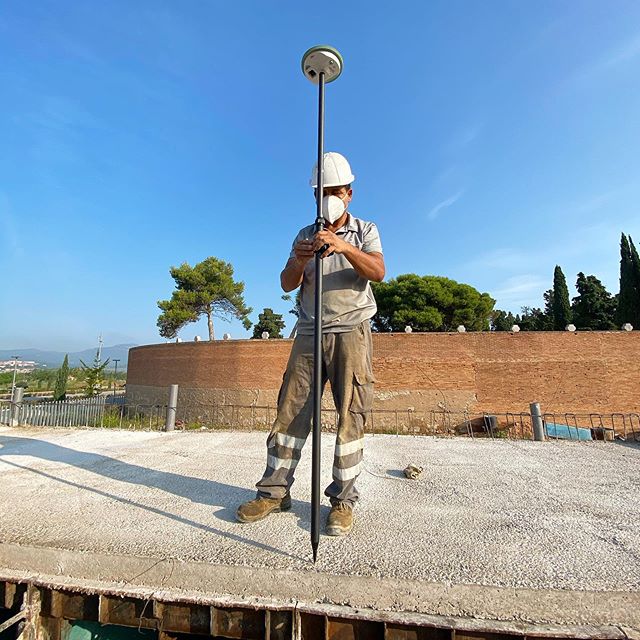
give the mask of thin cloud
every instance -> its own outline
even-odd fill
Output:
[[[638,56],[640,53],[640,34],[637,34],[634,38],[627,42],[622,46],[611,51],[606,58],[601,61],[600,66],[602,68],[612,67]]]
[[[482,124],[475,124],[469,126],[460,128],[453,134],[446,147],[447,151],[450,153],[455,153],[463,150],[477,139],[483,126]]]
[[[451,206],[463,195],[464,191],[462,190],[457,192],[457,193],[442,201],[435,206],[428,212],[427,217],[430,220],[434,220],[439,214],[442,210]]]
[[[474,272],[481,270],[513,270],[527,268],[531,266],[535,261],[534,257],[526,251],[519,248],[509,247],[495,249],[484,253],[475,258],[468,263],[469,271]]]
[[[59,131],[75,130],[81,128],[104,129],[103,123],[76,101],[58,96],[45,96],[40,109],[27,115],[25,119],[40,128]]]
[[[519,308],[523,306],[540,306],[543,292],[550,287],[549,278],[543,278],[538,275],[530,274],[525,274],[511,277],[504,281],[499,288],[492,291],[491,294],[497,301],[496,308]]]
[[[622,44],[611,49],[602,56],[597,61],[577,72],[573,78],[569,81],[570,85],[576,85],[585,84],[604,72],[608,71],[632,60],[640,55],[640,33],[629,40]]]

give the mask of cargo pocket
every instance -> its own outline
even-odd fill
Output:
[[[353,392],[351,404],[349,410],[355,413],[367,413],[371,410],[373,402],[373,387],[375,379],[372,373],[368,372],[354,372]]]

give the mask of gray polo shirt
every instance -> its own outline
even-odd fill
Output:
[[[360,276],[348,260],[342,254],[334,254],[321,260],[323,267],[323,308],[322,312],[324,333],[337,333],[350,331],[362,322],[374,316],[377,308],[369,280]],[[345,225],[336,231],[336,235],[366,253],[383,253],[379,233],[375,224],[361,220],[349,214]],[[312,335],[314,331],[315,259],[310,259],[305,267],[301,289],[301,305],[297,331],[301,335]],[[295,258],[294,245],[301,240],[312,238],[315,233],[315,225],[310,225],[300,230],[293,243],[290,258]]]

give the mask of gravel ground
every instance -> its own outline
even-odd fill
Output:
[[[292,492],[293,509],[248,526],[234,522],[236,505],[252,497],[265,463],[265,433],[227,432],[166,433],[60,429],[0,428],[0,542],[7,551],[14,545],[132,557],[177,559],[182,562],[288,572],[309,577],[342,576],[410,584],[468,585],[527,590],[567,590],[585,592],[626,592],[636,598],[640,587],[640,446],[617,443],[536,442],[376,435],[365,439],[365,469],[359,480],[360,496],[353,533],[345,538],[321,537],[318,564],[310,563],[310,445],[305,449]],[[329,483],[334,437],[323,436],[323,486]],[[400,472],[410,461],[425,468],[418,480],[406,480]],[[0,566],[11,567],[10,553],[0,555]],[[330,507],[324,498],[323,521]]]

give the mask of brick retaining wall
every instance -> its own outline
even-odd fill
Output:
[[[377,379],[375,409],[447,410],[496,413],[527,411],[529,402],[538,400],[545,411],[587,413],[640,412],[640,332],[519,332],[374,334],[374,372]],[[274,405],[291,346],[292,340],[234,340],[224,341],[157,344],[132,348],[129,353],[127,384],[127,401],[141,403],[166,403],[168,386],[173,383],[180,384],[180,402]],[[327,391],[325,401],[330,406],[330,395]]]

